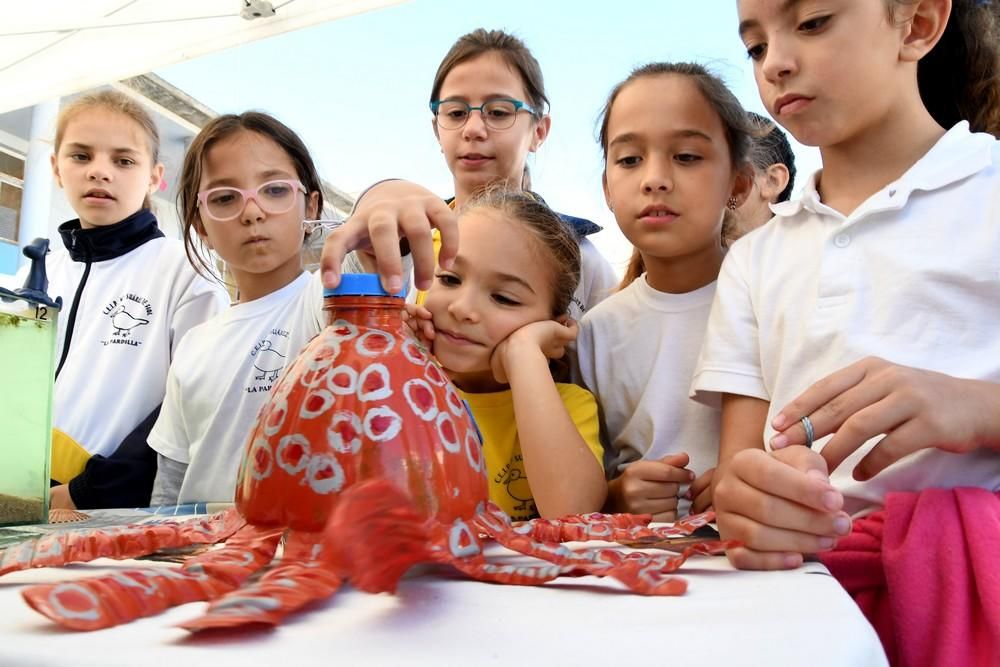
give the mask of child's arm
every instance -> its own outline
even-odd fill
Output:
[[[772,424],[779,432],[770,442],[774,450],[805,442],[805,432],[800,419],[809,415],[816,439],[835,433],[823,449],[822,455],[831,471],[867,441],[881,434],[887,434],[860,462],[854,470],[854,478],[860,481],[869,479],[896,461],[920,449],[936,448],[955,453],[965,453],[982,446],[1000,450],[1000,385],[989,382],[961,379],[939,373],[897,365],[871,356],[830,375],[814,384],[779,413]]]
[[[686,469],[690,459],[686,453],[679,453],[656,460],[640,460],[629,464],[621,475],[608,483],[608,498],[605,506],[607,511],[653,515],[653,521],[662,522],[672,522],[677,520],[678,497],[681,485],[689,483],[694,479],[694,473]]]
[[[607,489],[602,467],[569,414],[549,369],[549,359],[563,356],[566,346],[576,338],[577,324],[569,319],[566,324],[548,320],[530,324],[517,330],[494,350],[493,369],[498,381],[509,382],[512,392],[517,429],[526,472],[537,509],[542,517],[551,518],[600,510],[605,500]],[[592,419],[597,420],[596,402],[593,402]]]
[[[850,532],[850,519],[841,509],[844,497],[829,484],[826,464],[820,455],[804,447],[795,447],[777,452],[765,452],[761,443],[769,403],[759,399],[725,394],[723,398],[720,461],[715,475],[714,504],[720,533],[724,539],[740,540],[745,545],[726,552],[731,562],[740,569],[781,569],[797,567],[802,563],[802,554],[832,549],[837,536]]]
[[[403,263],[401,257],[400,239],[405,237],[412,255],[416,288],[426,291],[432,280],[436,263],[448,269],[457,252],[458,242],[456,216],[444,201],[426,189],[407,181],[392,180],[376,184],[359,199],[352,214],[346,223],[332,232],[326,239],[322,253],[321,268],[323,284],[327,287],[334,287],[339,283],[343,259],[351,249],[360,249],[367,269],[375,268],[383,278],[383,286],[390,292],[397,292],[403,285]],[[435,228],[440,231],[441,243],[439,255],[435,260],[432,232]]]

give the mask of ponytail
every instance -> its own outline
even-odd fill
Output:
[[[938,44],[918,63],[918,84],[922,101],[936,122],[947,129],[964,120],[969,121],[971,131],[989,133],[1000,138],[1000,3],[996,0],[954,0],[947,26]],[[894,5],[905,0],[890,0],[890,14]]]
[[[638,249],[634,248],[631,258],[620,283],[618,287],[619,291],[623,290],[642,275],[645,271],[644,261]]]

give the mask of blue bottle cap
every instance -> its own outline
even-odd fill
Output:
[[[407,291],[405,281],[403,288],[395,294],[391,294],[383,289],[378,274],[360,273],[362,274],[342,274],[340,284],[334,289],[324,288],[324,298],[334,296],[379,296],[386,297],[391,296],[405,298]]]

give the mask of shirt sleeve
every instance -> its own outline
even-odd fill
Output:
[[[598,463],[603,470],[604,466],[603,457],[604,451],[600,441],[600,431],[597,402],[593,394],[579,386],[568,384],[559,384],[557,386],[567,412]]]
[[[759,331],[748,275],[748,243],[734,244],[723,262],[704,340],[692,380],[690,396],[699,402],[712,407],[720,407],[722,392],[771,400],[764,381],[760,358]]]
[[[174,364],[168,372],[165,397],[158,417],[148,437],[148,445],[159,454],[173,460],[186,464],[190,463],[190,440],[184,419],[182,408],[182,401],[180,385],[176,376]]]
[[[175,505],[179,498],[180,490],[189,464],[173,460],[157,454],[157,472],[153,485],[150,506]]]
[[[185,273],[189,281],[179,299],[171,319],[171,358],[173,358],[179,344],[187,332],[193,327],[206,321],[227,308],[230,303],[229,296],[221,285],[211,282],[198,274],[189,266],[185,266],[184,273],[176,277],[182,280]]]
[[[592,319],[588,313],[579,324],[579,333],[570,357],[572,377],[573,381],[596,395],[597,393],[595,373],[595,359],[596,353],[595,349],[594,328]]]
[[[585,301],[584,306],[588,311],[614,292],[619,282],[619,278],[610,263],[589,239],[585,238],[580,240],[581,262],[581,273],[587,275],[587,291],[583,296]]]

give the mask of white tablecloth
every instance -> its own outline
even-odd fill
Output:
[[[686,596],[646,597],[627,593],[617,582],[593,577],[559,579],[541,587],[500,586],[468,581],[439,568],[404,578],[396,595],[369,595],[345,586],[333,599],[293,617],[274,630],[194,635],[173,626],[198,615],[206,603],[193,603],[120,627],[89,633],[63,630],[29,608],[18,593],[24,584],[62,581],[111,571],[115,567],[172,567],[162,563],[102,560],[58,569],[40,569],[10,574],[0,579],[0,666],[48,666],[71,667],[123,665],[166,667],[253,665],[288,667],[303,665],[496,665],[507,667],[530,665],[727,665],[760,665],[859,666],[887,664],[878,639],[856,606],[820,563],[810,563],[792,572],[737,572],[721,557],[695,557],[680,572],[690,582]],[[497,555],[506,552],[494,544],[489,550]]]

